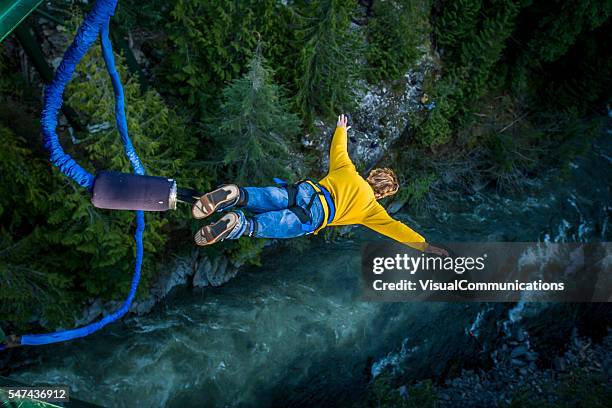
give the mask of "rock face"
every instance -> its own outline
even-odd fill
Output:
[[[223,256],[219,256],[212,259],[207,257],[205,257],[200,261],[192,281],[194,287],[204,287],[209,285],[214,286],[220,286],[236,276],[238,268],[230,263],[227,257]]]
[[[348,132],[349,140],[349,153],[358,169],[367,171],[374,167],[389,149],[393,143],[403,135],[408,126],[410,114],[423,108],[421,101],[423,93],[423,83],[428,73],[439,68],[435,57],[425,45],[422,50],[423,54],[414,67],[407,72],[402,79],[391,85],[373,85],[362,82],[358,84],[356,92],[358,108],[353,114],[347,112],[351,128]],[[312,134],[306,135],[302,140],[303,146],[318,151],[322,158],[320,172],[325,173],[329,164],[328,153],[329,144],[335,128],[335,123],[325,123],[316,120],[315,125],[316,131]]]
[[[153,307],[170,293],[175,287],[192,283],[194,287],[219,286],[236,276],[238,269],[226,256],[221,255],[210,258],[195,248],[190,255],[185,257],[179,257],[161,274],[153,285],[147,298],[133,302],[129,313],[140,315],[150,312]],[[92,322],[115,311],[122,305],[123,301],[109,301],[104,303],[99,299],[95,299],[85,310],[80,318],[75,321],[74,327],[78,327]]]

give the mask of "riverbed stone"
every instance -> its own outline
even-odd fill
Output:
[[[102,313],[104,306],[102,300],[98,298],[93,301],[88,307],[86,307],[83,313],[80,318],[75,320],[75,327],[81,326],[89,323],[93,321],[99,317]]]

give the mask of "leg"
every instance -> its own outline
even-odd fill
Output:
[[[302,224],[296,215],[292,211],[285,209],[282,210],[274,211],[258,214],[249,221],[253,224],[253,234],[252,236],[260,238],[292,238],[306,235],[307,231],[303,231]]]
[[[294,212],[287,209],[287,193],[285,189],[276,187],[256,188],[247,187],[248,194],[254,192],[255,200],[251,201],[251,196],[248,197],[246,208],[255,213],[265,206],[271,207],[275,205],[282,208],[274,211],[260,212],[248,220],[241,211],[237,211],[240,215],[240,226],[229,235],[228,239],[234,239],[243,236],[249,236],[261,238],[291,238],[306,235],[309,231],[304,230],[301,222]],[[324,216],[323,209],[320,201],[317,197],[310,206],[309,213],[312,230],[323,223]],[[315,191],[310,185],[305,183],[300,185],[297,196],[297,205],[306,209]]]
[[[245,200],[246,202],[243,208],[253,213],[263,213],[271,211],[276,211],[286,209],[288,205],[288,197],[287,192],[284,188],[278,187],[244,187],[243,190],[246,194]]]
[[[228,184],[220,187],[200,197],[194,204],[192,208],[192,214],[194,218],[199,219],[206,218],[216,212],[227,210],[234,207],[241,207],[254,213],[259,213],[286,209],[288,204],[288,197],[287,192],[284,188],[274,187],[248,187],[240,188],[234,184]]]
[[[251,218],[246,218],[241,211],[236,211],[240,218],[237,225],[227,237],[227,239],[237,239],[243,236],[249,236],[261,238],[291,238],[305,235],[307,232],[302,229],[302,224],[296,215],[287,209],[272,211],[258,214]]]
[[[258,214],[252,218],[247,218],[242,211],[233,211],[229,212],[216,222],[202,227],[196,234],[194,238],[196,243],[200,246],[204,246],[216,243],[225,239],[237,239],[243,236],[247,236],[263,238],[291,238],[301,236],[308,233],[302,229],[302,224],[296,215],[288,209],[273,211]]]
[[[218,221],[212,224],[205,226],[196,233],[195,240],[198,245],[208,245],[226,239],[237,239],[243,236],[248,236],[262,238],[290,238],[302,236],[308,234],[323,222],[324,216],[322,206],[319,199],[314,200],[309,208],[310,224],[305,230],[302,223],[294,212],[287,209],[287,193],[285,189],[274,187],[257,188],[253,187],[247,187],[243,189],[247,192],[248,197],[244,197],[245,204],[244,208],[257,214],[253,217],[248,219],[241,210],[229,212]],[[299,187],[297,198],[297,204],[306,210],[311,200],[314,190],[308,184],[304,184]],[[278,208],[275,210],[266,210],[266,208]],[[239,201],[244,201],[241,196]]]

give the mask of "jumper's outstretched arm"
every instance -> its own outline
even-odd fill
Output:
[[[331,142],[329,159],[330,163],[329,167],[329,171],[336,170],[347,165],[353,165],[348,153],[348,140],[347,131],[351,126],[347,127],[348,119],[343,113],[338,118],[337,126]]]

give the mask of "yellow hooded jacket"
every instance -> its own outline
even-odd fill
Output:
[[[335,206],[335,216],[329,226],[334,226],[360,224],[388,237],[422,251],[428,246],[424,238],[407,226],[389,216],[384,208],[378,202],[371,187],[366,180],[361,177],[349,157],[347,147],[347,127],[337,127],[332,140],[330,151],[329,172],[319,183],[330,192]]]

